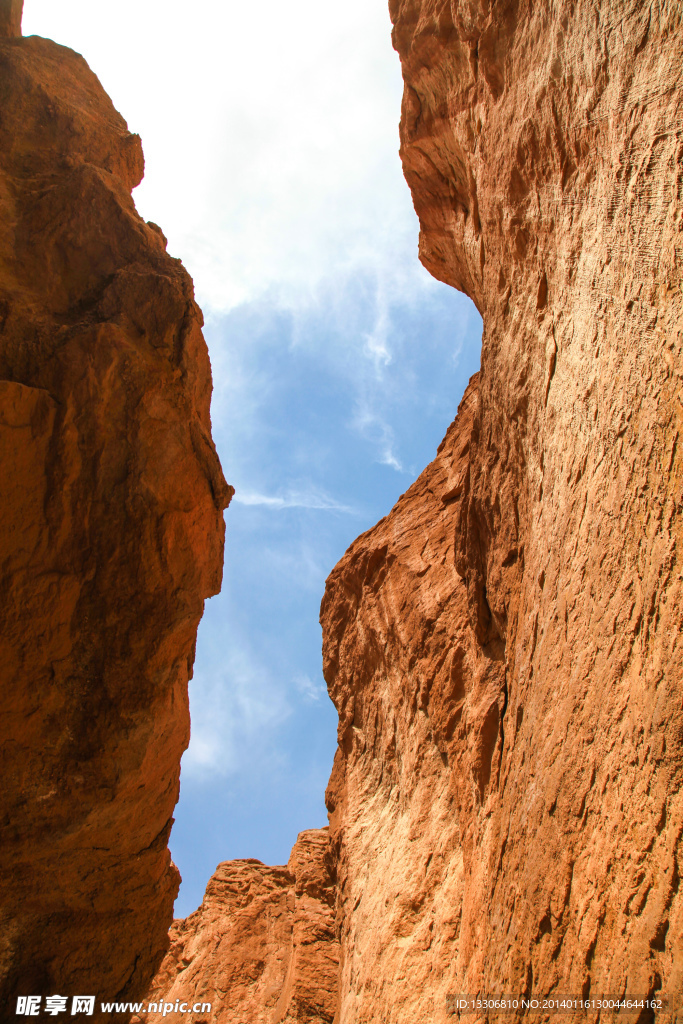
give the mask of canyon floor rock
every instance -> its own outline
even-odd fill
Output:
[[[218,1024],[232,1024],[243,1021],[252,1024],[332,1024],[336,1010],[339,949],[335,931],[335,892],[328,829],[301,832],[286,867],[268,867],[256,860],[236,860],[219,865],[208,885],[201,907],[187,918],[173,923],[170,947],[146,999],[160,1008],[135,1018],[133,1024],[156,1024],[164,1019],[164,1003],[184,1002],[199,1009],[183,1018],[194,1024],[209,1020]],[[201,1011],[200,1002],[212,1005],[210,1013]]]

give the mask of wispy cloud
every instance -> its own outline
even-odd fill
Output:
[[[372,331],[364,335],[364,353],[373,366],[375,377],[380,380],[383,376],[382,372],[392,361],[392,354],[389,348],[389,337],[391,326],[388,303],[386,299],[385,291],[380,281],[376,285],[375,300],[375,320]]]
[[[297,508],[316,510],[327,510],[356,516],[360,512],[351,506],[339,502],[322,492],[314,490],[308,491],[291,491],[282,495],[268,495],[253,491],[237,489],[233,500],[240,504],[251,506],[260,506],[277,510]]]
[[[355,429],[370,441],[374,448],[376,461],[401,473],[405,472],[403,465],[395,452],[395,440],[393,428],[376,409],[372,408],[366,396],[362,396],[357,403],[352,422]]]
[[[314,682],[307,674],[300,674],[295,677],[294,684],[297,691],[307,703],[317,703],[327,696],[327,691],[322,681]]]
[[[391,446],[386,446],[380,456],[380,463],[388,466],[401,473],[405,472],[403,465],[393,453]]]
[[[190,745],[183,758],[182,767],[185,776],[228,775],[241,772],[246,764],[260,763],[265,770],[277,759],[277,746],[273,741],[277,732],[292,712],[291,704],[282,687],[248,647],[233,638],[223,651],[219,663],[212,666],[206,663],[191,682],[192,731]]]

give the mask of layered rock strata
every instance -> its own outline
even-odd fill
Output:
[[[171,930],[171,945],[146,1000],[159,1008],[133,1019],[150,1024],[165,1020],[164,1005],[186,1004],[190,1012],[182,1018],[194,1024],[210,1020],[214,1024],[279,1024],[332,1024],[337,1004],[338,946],[335,930],[335,892],[328,829],[304,831],[299,836],[286,867],[267,867],[255,859],[221,863],[209,882],[201,907],[186,919],[175,921]],[[211,1012],[202,1011],[200,1004],[211,1004]]]
[[[219,590],[222,569],[223,511],[230,497],[210,436],[211,373],[191,281],[179,261],[167,255],[162,231],[138,217],[130,193],[144,174],[140,139],[130,132],[81,56],[46,39],[19,37],[20,4],[4,0],[0,12],[0,611],[2,797],[0,820],[0,994],[13,1016],[18,994],[92,993],[105,1000],[142,994],[166,948],[178,878],[166,845],[178,792],[179,762],[189,736],[187,685],[204,598]]]
[[[384,521],[354,544],[329,579],[322,610],[325,674],[340,717],[339,747],[327,797],[338,865],[341,965],[339,1022],[450,1020],[449,995],[650,995],[683,991],[683,899],[680,892],[683,822],[682,470],[679,437],[683,424],[683,118],[682,114],[683,34],[680,4],[613,0],[534,4],[520,0],[390,0],[394,44],[401,58],[405,83],[400,152],[421,224],[420,257],[432,274],[469,294],[483,315],[482,365],[436,460]]]

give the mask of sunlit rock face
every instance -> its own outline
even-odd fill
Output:
[[[335,890],[328,829],[303,831],[299,836],[286,867],[268,867],[256,860],[240,860],[221,863],[209,882],[201,907],[187,918],[173,922],[170,947],[147,998],[159,1008],[135,1018],[133,1023],[156,1024],[167,1017],[166,1005],[186,1004],[188,1011],[184,1019],[195,1024],[209,1020],[218,1024],[276,1024],[332,1024],[337,1004],[338,944],[335,929]],[[211,1004],[210,1012],[201,1009],[203,1004]]]
[[[144,173],[141,148],[80,56],[43,38],[20,38],[12,27],[17,5],[5,2],[0,11],[0,502],[2,837],[0,845],[0,993],[14,1011],[17,994],[94,994],[103,999],[140,994],[164,954],[179,879],[166,845],[178,792],[179,760],[189,736],[187,687],[203,600],[220,589],[224,509],[230,497],[209,433],[210,367],[191,281],[179,261],[167,255],[162,232],[138,217],[130,193]]]
[[[680,4],[582,0],[542,4],[512,0],[391,0],[390,8],[405,81],[400,152],[421,224],[420,257],[432,274],[469,294],[483,315],[482,365],[435,460],[384,521],[357,540],[330,576],[322,608],[326,679],[340,716],[339,745],[328,793],[339,886],[340,1022],[448,1020],[448,994],[649,994],[683,989],[683,899],[679,891],[683,826],[683,679],[681,617],[683,362],[683,118],[682,114],[683,32]]]

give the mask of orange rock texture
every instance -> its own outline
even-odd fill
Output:
[[[17,994],[96,994],[104,1000],[143,993],[165,950],[179,876],[166,848],[178,786],[180,756],[189,739],[187,685],[204,598],[219,591],[222,570],[223,510],[230,497],[210,436],[211,371],[191,282],[179,261],[167,255],[162,231],[138,217],[130,193],[143,177],[143,152],[81,56],[48,40],[20,37],[20,4],[5,0],[0,10],[0,588],[2,777],[0,869],[0,995],[14,1009]]]
[[[146,999],[159,1007],[133,1020],[154,1024],[165,1019],[164,1004],[198,1006],[198,1013],[189,1012],[182,1018],[194,1024],[210,1020],[214,1024],[332,1024],[337,1003],[338,947],[335,931],[335,892],[328,829],[301,832],[286,867],[267,867],[257,860],[238,860],[220,864],[209,883],[201,907],[186,919],[175,921],[171,930],[171,945]],[[201,1012],[200,1003],[211,1003],[211,1013]]]
[[[482,363],[434,460],[386,518],[355,542],[329,578],[322,608],[325,675],[340,717],[339,745],[327,796],[332,829],[301,834],[286,869],[241,860],[219,866],[200,909],[171,930],[171,944],[148,999],[211,1002],[213,1011],[184,1020],[258,1024],[437,1024],[452,1019],[452,995],[644,996],[683,992],[683,675],[681,430],[683,426],[683,20],[677,0],[390,0],[405,82],[400,151],[421,224],[420,259],[435,276],[470,294],[483,316]],[[166,846],[188,732],[187,683],[203,600],[221,584],[223,509],[230,497],[209,434],[210,369],[190,280],[156,228],[139,219],[130,196],[143,170],[141,149],[79,55],[40,38],[20,38],[20,2],[0,0],[0,551],[3,765],[0,994],[96,992],[101,998],[139,999],[162,958],[178,878]]]
[[[341,961],[339,1022],[439,1022],[451,1019],[448,995],[670,995],[683,991],[683,849],[682,463],[679,434],[683,426],[683,24],[680,4],[674,2],[482,0],[390,0],[394,42],[405,80],[400,151],[421,224],[420,257],[432,274],[469,294],[483,315],[482,362],[435,461],[378,526],[358,539],[330,576],[322,608],[325,675],[340,717],[339,744],[327,797],[337,864]]]

